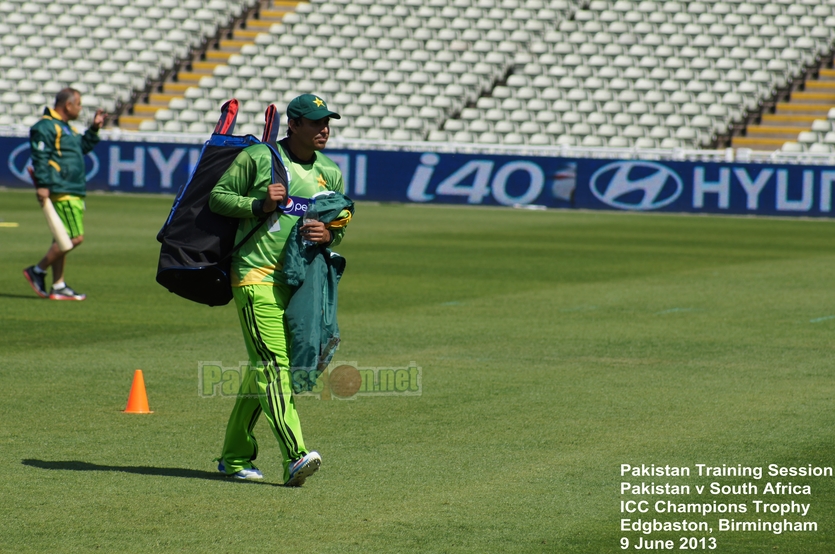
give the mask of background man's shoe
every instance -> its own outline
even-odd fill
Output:
[[[68,286],[65,286],[59,289],[52,288],[49,298],[53,300],[71,300],[80,301],[85,299],[87,295],[80,293],[76,292]]]
[[[34,271],[35,266],[31,266],[23,270],[23,274],[34,291],[42,298],[47,298],[49,295],[46,289],[45,280],[46,273],[40,274]]]

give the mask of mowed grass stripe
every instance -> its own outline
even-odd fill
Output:
[[[620,463],[832,465],[833,333],[833,294],[832,222],[378,205],[360,203],[340,251],[349,261],[340,289],[341,359],[369,367],[421,365],[424,394],[418,398],[362,398],[352,401],[298,400],[307,444],[323,453],[324,467],[300,491],[280,488],[279,448],[263,422],[256,427],[266,485],[248,485],[215,478],[212,459],[218,455],[232,399],[199,397],[196,364],[215,360],[232,367],[247,357],[233,307],[207,308],[172,296],[154,282],[158,245],[154,238],[171,205],[170,197],[90,195],[85,244],[70,256],[66,280],[90,297],[83,303],[56,303],[35,298],[19,271],[41,257],[50,237],[31,193],[0,192],[0,218],[20,222],[20,228],[0,230],[1,381],[7,393],[0,405],[0,448],[2,509],[0,552],[273,551],[291,539],[321,552],[618,552]],[[720,552],[830,552],[835,548],[832,482],[814,479],[811,516],[821,527],[819,534],[718,534]],[[154,416],[122,415],[134,368],[143,368]],[[738,503],[742,498],[706,498]]]

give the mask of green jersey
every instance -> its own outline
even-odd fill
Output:
[[[50,108],[46,108],[43,117],[30,129],[30,149],[33,165],[35,181],[39,187],[49,188],[51,194],[68,195],[82,197],[86,195],[86,181],[84,155],[91,152],[100,139],[96,131],[89,129],[82,135],[73,127],[62,120],[60,115]]]
[[[219,214],[240,219],[236,240],[236,245],[260,222],[262,201],[266,198],[268,186],[272,183],[272,153],[267,145],[259,144],[243,149],[212,190],[209,205],[211,210]],[[274,212],[255,234],[232,256],[232,286],[284,284],[284,277],[282,272],[286,243],[291,230],[303,211],[293,210],[293,214]],[[279,151],[288,175],[289,206],[305,200],[319,192],[327,190],[344,192],[343,178],[339,167],[325,155],[317,153],[311,163],[301,163],[293,159],[283,147],[279,146]],[[332,246],[340,243],[345,228],[329,228],[333,237]]]

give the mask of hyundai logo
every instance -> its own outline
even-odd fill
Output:
[[[8,168],[17,179],[31,184],[32,180],[28,172],[28,168],[32,165],[29,152],[30,146],[29,142],[24,142],[17,146],[10,154],[8,160]],[[90,170],[86,175],[87,181],[91,180],[98,172],[99,168],[99,160],[93,151],[87,154],[92,162],[92,166]]]
[[[614,207],[627,210],[653,210],[669,205],[677,199],[683,191],[683,184],[679,176],[669,168],[660,164],[643,161],[620,161],[608,164],[597,170],[592,176],[590,182],[591,191],[601,202]]]

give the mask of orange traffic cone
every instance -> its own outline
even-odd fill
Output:
[[[149,406],[144,381],[143,374],[141,369],[136,369],[134,375],[132,386],[129,395],[127,406],[123,413],[148,414],[153,412],[149,410]]]

